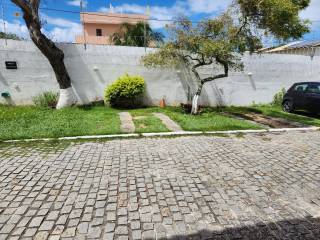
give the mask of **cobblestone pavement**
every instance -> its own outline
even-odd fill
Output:
[[[199,136],[172,138],[154,138],[106,141],[102,142],[58,142],[19,144],[0,144],[0,239],[173,239],[320,239],[320,136],[318,132],[290,133],[239,136],[235,137]]]

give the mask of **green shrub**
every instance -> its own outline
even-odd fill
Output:
[[[109,86],[105,90],[105,101],[110,103],[111,106],[116,107],[132,108],[137,107],[141,104],[141,98],[145,91],[145,83],[144,79],[140,76],[130,76],[127,74],[122,76]]]
[[[274,106],[281,106],[282,104],[283,99],[285,94],[286,94],[286,89],[284,88],[282,88],[278,93],[274,95],[273,100],[271,104]]]
[[[50,91],[46,91],[32,98],[34,104],[39,107],[51,108],[55,108],[57,104],[59,95],[57,92]]]

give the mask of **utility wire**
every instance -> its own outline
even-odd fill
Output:
[[[108,14],[104,13],[86,12],[80,11],[76,11],[61,9],[45,7],[41,7],[38,9],[45,11],[59,12],[71,14],[84,15],[102,16],[106,16]],[[120,18],[124,19],[143,20],[163,22],[179,22],[179,20],[171,19],[165,19],[151,18],[145,19],[147,18],[142,18],[130,16],[116,16],[108,15],[108,18],[115,18],[119,19]],[[4,28],[5,30],[4,10],[4,6],[6,4],[4,3],[9,4],[14,7],[18,7],[16,5],[10,2],[8,2],[5,0],[1,0],[2,6],[2,12],[3,18]],[[132,36],[130,37],[137,38],[145,38],[145,36]],[[192,23],[199,23],[202,21],[189,21]],[[309,22],[320,22],[320,20],[313,20]],[[270,40],[270,42],[273,42],[273,40]]]
[[[5,13],[4,0],[1,0],[1,6],[2,14],[3,28],[4,33],[6,36],[6,26]],[[5,43],[7,47],[7,39],[5,36]]]
[[[69,10],[53,8],[45,7],[41,7],[38,9],[42,10],[47,11],[59,12],[75,14],[81,14],[97,16],[106,16],[107,14],[108,13],[90,12],[85,12]],[[153,18],[149,18],[148,21],[170,22],[179,22],[179,20],[173,19],[165,19]],[[147,20],[144,18],[135,17],[123,16],[110,16],[110,15],[107,17],[112,18],[121,18],[126,19],[143,20]],[[319,20],[310,20],[310,22],[320,22],[320,18]],[[199,23],[202,21],[192,21],[190,20],[191,23]],[[16,5],[10,2],[9,3],[9,4],[15,7],[17,7]]]
[[[45,11],[60,12],[64,13],[75,14],[80,15],[80,14],[96,16],[105,16],[107,15],[106,13],[90,12],[85,12],[69,10],[53,8],[45,7],[39,7],[39,9]],[[135,17],[125,16],[112,16],[108,15],[109,19],[110,18],[115,18],[119,19],[120,18],[124,19],[143,20],[153,21],[166,22],[179,22],[179,20],[171,19],[166,19],[150,18],[146,19],[146,18]],[[199,23],[202,21],[191,21],[189,22],[195,23]],[[10,2],[7,4],[10,4],[12,6],[17,7],[16,5]]]
[[[45,7],[41,7],[38,9],[42,10],[47,11],[59,12],[75,14],[81,14],[97,16],[105,16],[106,14],[107,13],[89,12],[85,12],[69,10],[53,8]],[[149,18],[148,21],[152,21],[169,22],[179,22],[179,20],[171,19],[165,19],[153,18]],[[143,20],[147,20],[144,18],[135,17],[123,16],[109,16],[111,15],[107,16],[110,18],[119,18],[128,19]],[[310,20],[310,22],[320,22],[320,18],[318,21],[318,19],[316,20]],[[199,23],[202,21],[191,21],[189,22],[195,23]],[[9,3],[9,4],[15,7],[16,7],[16,5],[10,2]]]
[[[75,11],[59,9],[44,7],[40,7],[41,10],[48,11],[62,12],[76,14],[81,14],[81,12],[77,11]],[[148,21],[152,21],[169,22],[179,22],[179,20],[171,19],[163,19],[153,18],[149,18]],[[137,17],[119,16],[109,16],[107,17],[114,18],[119,18],[130,19],[141,20],[145,20],[147,19]],[[83,13],[86,15],[104,16],[108,14],[104,13],[86,12]],[[191,21],[190,19],[190,22],[195,23],[199,23],[202,21]],[[311,20],[311,22],[320,22],[320,20]]]
[[[121,16],[116,16],[108,15],[109,18],[121,18],[126,19],[141,20],[156,21],[167,22],[171,22],[180,21],[178,20],[170,19],[166,19],[148,18],[149,19],[137,17]],[[45,7],[42,7],[41,10],[47,11],[51,11],[68,13],[77,14],[81,14],[81,13],[82,12],[76,11],[66,10],[49,8]],[[84,12],[83,14],[88,15],[101,16],[105,16],[108,14],[104,13]],[[193,23],[198,23],[201,21],[190,21]]]

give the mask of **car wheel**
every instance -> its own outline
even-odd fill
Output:
[[[287,100],[285,101],[284,102],[282,106],[283,111],[288,112],[289,112],[289,113],[294,111],[294,109],[292,101]]]

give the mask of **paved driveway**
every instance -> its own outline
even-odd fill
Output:
[[[289,133],[224,137],[202,136],[171,138],[157,138],[70,143],[64,142],[21,144],[0,144],[0,239],[29,239],[83,239],[87,238],[100,239],[194,239],[320,239],[320,132],[309,132],[307,133]]]

